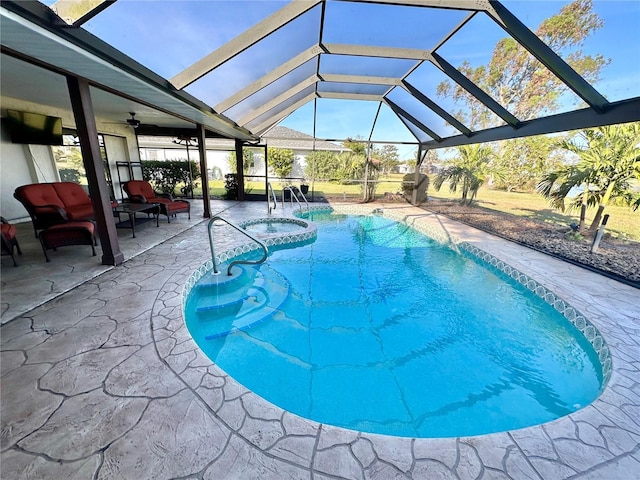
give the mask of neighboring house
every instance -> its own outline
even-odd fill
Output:
[[[279,148],[292,150],[294,154],[294,165],[290,176],[294,178],[303,178],[307,155],[313,151],[331,151],[337,153],[347,150],[340,145],[330,142],[319,140],[314,141],[313,137],[286,127],[276,126],[262,136],[263,144],[270,148]],[[185,146],[174,143],[173,138],[139,136],[138,140],[141,160],[187,160],[187,150]],[[220,178],[230,171],[228,156],[235,148],[233,141],[221,139],[208,139],[206,143],[207,157],[207,163],[209,171],[209,178]],[[256,175],[264,175],[263,146],[254,148],[254,163],[249,174]],[[199,154],[196,145],[189,148],[189,159],[199,162]]]
[[[282,126],[276,126],[263,135],[263,139],[268,147],[276,148],[289,149],[293,151],[294,155],[294,165],[290,177],[305,177],[304,173],[306,165],[306,157],[313,151],[327,151],[340,153],[348,149],[340,145],[330,142],[322,140],[314,140],[312,136],[307,135],[301,132]]]
[[[413,173],[415,172],[415,162],[413,163],[404,163],[400,164],[396,167],[398,173],[402,174]],[[430,173],[428,174],[438,173],[441,167],[439,164],[432,164],[429,168],[427,164],[420,165],[420,172],[425,174]]]

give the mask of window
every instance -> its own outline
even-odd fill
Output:
[[[77,183],[81,185],[86,189],[88,184],[81,151],[78,138],[73,135],[63,135],[63,146],[53,146],[53,153],[56,165],[61,181],[67,181]],[[113,198],[113,190],[111,177],[103,135],[98,135],[101,156],[103,160],[106,180],[110,190],[110,194]]]

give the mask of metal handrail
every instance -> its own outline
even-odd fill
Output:
[[[285,191],[289,190],[290,194],[290,199],[292,206],[294,198],[298,204],[300,210],[302,210],[302,205],[296,193],[296,189],[298,191],[305,203],[307,209],[309,212],[310,208],[307,198],[299,189],[291,186],[285,186],[282,190],[282,198],[283,210],[285,203]]]
[[[236,260],[230,263],[226,274],[231,277],[231,270],[234,265],[239,264],[250,264],[255,265],[263,263],[268,258],[268,248],[263,242],[254,237],[244,230],[231,222],[220,216],[213,216],[208,223],[208,233],[213,265],[214,273],[219,274],[216,262],[211,228],[215,220],[220,220],[224,222],[241,233],[242,233],[262,247],[263,255],[261,259],[257,260]]]
[[[271,215],[272,211],[276,209],[277,207],[277,198],[274,191],[272,184],[268,182],[267,202],[268,206],[268,215]],[[269,194],[270,192],[273,202],[273,206],[272,208],[271,201]]]

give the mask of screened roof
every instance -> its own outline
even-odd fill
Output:
[[[44,2],[74,29],[85,30],[169,82],[169,88],[184,93],[211,107],[217,113],[259,137],[278,124],[330,142],[356,138],[383,143],[422,144],[430,148],[640,120],[640,42],[636,32],[640,19],[640,2],[596,1],[592,9],[602,24],[575,46],[547,45],[535,34],[543,21],[571,3],[567,1],[542,1],[422,0],[164,1],[98,1],[62,0]],[[539,84],[533,95],[554,95],[554,101],[542,109],[520,101],[526,87],[514,88],[517,82],[503,82],[501,88],[491,88],[477,78],[478,67],[488,67],[496,48],[506,41],[525,67],[516,73],[505,64],[504,74],[515,76],[522,72]],[[586,70],[589,81],[576,72],[580,53],[602,61],[598,75]],[[588,0],[579,0],[575,8],[591,5]],[[101,42],[92,44],[99,51]]]

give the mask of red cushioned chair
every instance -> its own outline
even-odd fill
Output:
[[[174,200],[170,194],[162,194],[155,192],[149,182],[140,180],[133,180],[125,183],[123,187],[128,196],[131,203],[156,203],[160,204],[160,212],[167,216],[169,224],[170,222],[170,216],[182,212],[187,212],[190,220],[190,202],[181,200]]]
[[[89,196],[81,185],[71,182],[54,182],[24,185],[17,188],[14,193],[14,197],[22,203],[32,219],[36,239],[39,231],[54,225],[74,221],[94,220],[94,211]]]
[[[97,255],[94,246],[96,242],[95,233],[95,227],[93,223],[89,221],[81,221],[79,222],[70,222],[54,225],[40,232],[39,237],[42,246],[46,261],[50,261],[47,251],[51,249],[55,250],[59,247],[73,245],[91,245],[93,257]]]
[[[13,252],[15,247],[19,255],[22,255],[22,253],[16,237],[16,227],[10,224],[6,221],[4,217],[0,217],[1,241],[1,247],[2,255],[10,255],[12,259],[15,267],[17,264]]]

